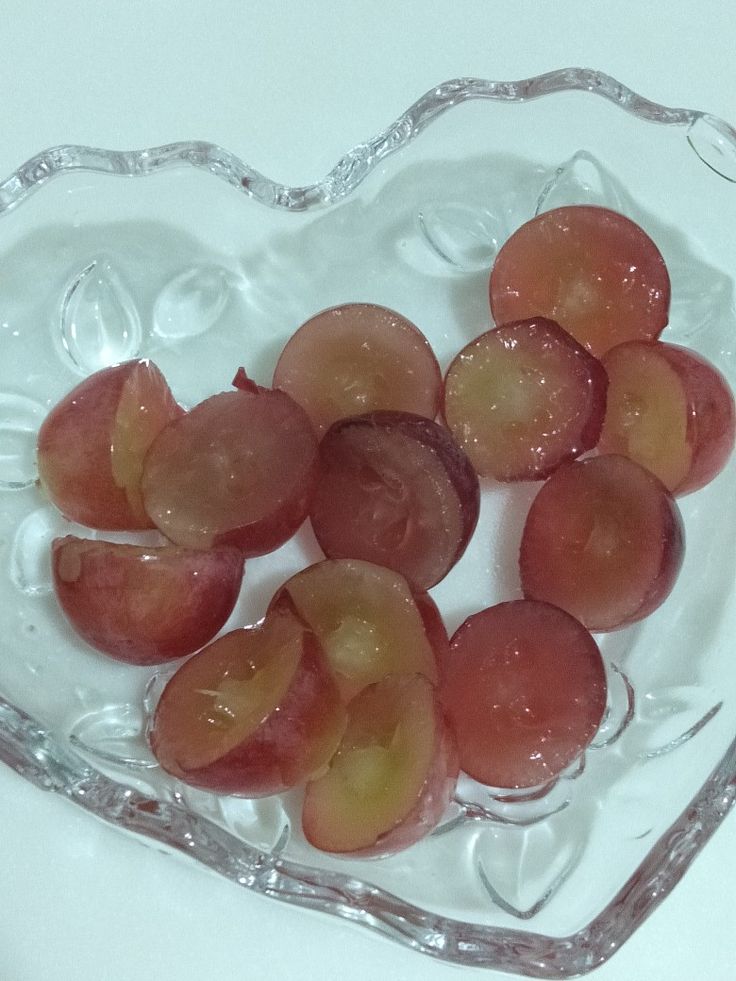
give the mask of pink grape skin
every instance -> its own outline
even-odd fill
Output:
[[[62,610],[78,634],[91,646],[118,660],[137,665],[153,665],[176,659],[192,653],[210,641],[225,624],[238,598],[244,570],[244,558],[238,550],[226,547],[204,551],[168,546],[157,548],[88,540],[67,536],[52,542],[52,568],[55,592]]]
[[[646,617],[660,606],[672,590],[683,562],[685,542],[682,518],[673,497],[661,481],[638,464],[621,455],[602,455],[564,465],[547,480],[531,504],[522,534],[519,561],[522,587],[526,598],[546,601],[568,611],[592,631],[612,631]]]
[[[606,677],[602,658],[593,637],[577,620],[555,606],[530,600],[515,600],[492,606],[469,617],[452,636],[447,660],[442,666],[441,697],[457,737],[462,770],[483,784],[510,789],[530,788],[548,783],[579,757],[595,735],[606,707]]]
[[[51,500],[67,518],[91,528],[106,530],[134,530],[154,527],[145,511],[140,500],[140,472],[144,455],[157,433],[169,422],[182,416],[185,412],[176,403],[162,374],[151,361],[130,361],[96,372],[78,385],[54,406],[40,428],[38,442],[38,466],[41,485]]]

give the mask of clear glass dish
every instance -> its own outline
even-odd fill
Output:
[[[169,669],[142,669],[109,661],[77,641],[55,606],[47,550],[53,536],[76,531],[43,498],[35,483],[34,438],[47,410],[80,379],[101,366],[140,355],[156,360],[184,405],[227,387],[240,364],[260,383],[267,385],[284,338],[317,310],[345,301],[374,301],[397,309],[427,333],[444,368],[457,349],[489,325],[486,278],[498,245],[535,211],[573,202],[604,203],[638,220],[659,245],[670,268],[674,292],[668,337],[705,353],[736,384],[736,319],[730,270],[736,269],[736,132],[708,114],[653,105],[602,73],[570,68],[521,82],[451,81],[431,90],[383,133],[350,151],[323,180],[299,188],[276,184],[218,146],[186,143],[128,153],[65,146],[39,154],[0,185],[0,758],[28,779],[117,826],[184,853],[250,890],[357,922],[425,953],[463,965],[485,966],[545,979],[586,973],[606,960],[669,893],[734,803],[736,791],[736,681],[731,652],[736,616],[736,461],[707,488],[681,500],[688,540],[685,565],[674,592],[658,613],[634,627],[601,638],[611,691],[607,716],[593,747],[556,784],[538,795],[497,794],[463,779],[456,801],[433,836],[393,858],[359,861],[318,854],[300,836],[297,792],[255,802],[194,791],[161,773],[145,743],[146,718]],[[515,559],[522,519],[537,486],[486,486],[478,532],[462,561],[433,592],[451,631],[476,609],[520,594]],[[276,553],[249,562],[243,594],[228,626],[259,619],[275,586],[317,555],[307,529]]]

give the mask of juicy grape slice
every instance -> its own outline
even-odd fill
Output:
[[[736,416],[733,396],[725,380],[715,367],[694,352],[669,343],[634,341],[617,346],[605,355],[604,364],[610,378],[609,401],[599,447],[603,453],[620,453],[636,461],[656,475],[676,495],[683,495],[699,489],[716,476],[725,465],[734,447]]]
[[[606,632],[639,620],[655,610],[669,595],[680,568],[684,552],[684,532],[678,507],[663,484],[641,466],[620,455],[604,455],[565,465],[555,472],[540,490],[530,508],[523,531],[520,552],[521,581],[525,597],[549,602],[569,612],[591,630]]]
[[[326,852],[380,855],[406,848],[431,831],[440,820],[450,800],[458,774],[457,750],[433,687],[423,676],[391,676],[364,689],[348,706],[348,722],[344,737],[325,774],[307,785],[302,812],[303,829],[308,842]]]
[[[320,444],[320,476],[310,514],[316,538],[328,558],[359,558],[400,572],[415,590],[426,590],[440,581],[460,558],[477,524],[480,497],[478,479],[469,460],[447,431],[430,420],[406,413],[376,412],[339,421],[330,428]]]
[[[346,701],[362,689],[389,674],[422,674],[434,683],[438,680],[435,654],[429,634],[436,628],[432,620],[429,630],[407,582],[399,573],[363,561],[344,559],[319,562],[294,576],[275,594],[274,603],[287,594],[301,619],[314,631]],[[439,617],[432,600],[426,597],[426,604],[432,606]]]
[[[151,746],[163,769],[190,784],[222,793],[258,797],[282,792],[321,770],[335,752],[344,729],[345,717],[338,693],[315,638],[286,602],[272,609],[262,625],[227,633],[184,663],[169,681],[156,708],[151,733]]]
[[[40,428],[38,443],[38,464],[40,481],[49,498],[68,519],[92,528],[107,530],[133,530],[153,527],[141,500],[140,483],[144,456],[156,436],[167,424],[183,415],[159,369],[150,361],[131,361],[96,372],[78,385],[53,408]]]
[[[62,609],[76,631],[88,644],[119,660],[138,665],[157,664],[190,654],[210,641],[222,627],[232,611],[238,596],[243,576],[244,558],[237,549],[225,547],[205,551],[174,547],[152,548],[99,541],[90,541],[69,536],[53,541],[52,564],[55,591]]]
[[[540,214],[519,228],[507,241],[497,255],[490,279],[491,312],[497,325],[540,315],[553,320],[598,358],[612,347],[627,340],[657,338],[668,322],[670,295],[669,274],[657,246],[637,224],[614,211],[596,206],[574,205],[559,208]]]
[[[248,557],[270,552],[290,538],[306,518],[316,478],[317,441],[306,414],[287,394],[255,386],[239,373],[236,379],[238,390],[212,396],[161,432],[146,457],[142,485],[145,507],[158,528],[174,543],[194,548],[207,548],[219,544],[235,545]]]
[[[426,338],[413,324],[394,311],[381,306],[365,303],[351,303],[331,308],[316,315],[301,326],[286,344],[275,369],[273,386],[287,392],[306,410],[318,433],[322,433],[334,422],[344,417],[376,410],[401,410],[432,418],[437,414],[441,388],[441,375],[438,363]]]
[[[461,769],[480,782],[498,788],[529,788],[548,783],[580,756],[595,735],[605,710],[607,687],[603,662],[598,647],[589,632],[569,614],[547,603],[519,600],[499,604],[469,617],[453,635],[446,663],[442,665],[441,697],[458,742]]]
[[[482,334],[465,347],[450,364],[445,381],[443,415],[451,431],[481,476],[503,481],[543,479],[561,464],[596,446],[605,412],[607,379],[602,365],[553,321],[539,318],[506,324]]]

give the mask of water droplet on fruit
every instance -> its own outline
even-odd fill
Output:
[[[605,206],[631,217],[633,210],[632,203],[623,189],[593,156],[586,151],[578,151],[569,159],[555,169],[544,185],[537,201],[535,215],[565,206],[581,204]]]
[[[24,396],[0,392],[0,489],[21,489],[32,485],[37,477],[35,450],[38,429],[46,413],[42,405]]]
[[[728,124],[722,120],[709,114],[701,114],[691,125],[688,132],[688,142],[699,158],[714,171],[731,182],[736,182],[736,131]]]
[[[118,273],[109,260],[94,259],[76,275],[67,287],[62,300],[60,316],[60,336],[62,348],[76,369],[88,373],[134,358],[139,354],[142,340],[142,328],[136,305]]]
[[[507,237],[507,231],[501,220],[487,210],[463,204],[431,205],[420,211],[417,217],[420,232],[425,242],[441,259],[465,272],[479,271],[490,267],[501,243]]]
[[[153,319],[155,333],[164,338],[175,340],[199,335],[211,328],[218,320],[227,304],[232,284],[232,275],[220,266],[208,265],[195,267],[179,274],[165,286],[155,301]]]

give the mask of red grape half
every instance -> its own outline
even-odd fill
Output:
[[[320,443],[320,475],[310,515],[316,538],[328,558],[358,558],[399,571],[416,590],[426,590],[441,580],[461,557],[478,520],[480,494],[478,479],[470,462],[446,430],[430,420],[407,413],[375,412],[338,421],[330,428]]]
[[[442,666],[441,697],[458,742],[461,768],[480,783],[503,788],[528,788],[548,783],[578,757],[594,737],[606,706],[606,677],[600,652],[590,633],[571,615],[549,604],[525,599],[498,604],[469,617],[452,636],[448,658]]]
[[[433,602],[427,595],[421,610],[404,576],[392,570],[354,559],[321,561],[296,574],[279,589],[272,602],[278,603],[286,593],[295,609],[317,636],[345,700],[349,699],[362,689],[389,674],[421,673],[432,682],[437,681],[437,669],[433,644],[437,627],[429,608],[439,617]]]
[[[274,607],[262,625],[225,634],[184,663],[167,683],[156,708],[151,733],[151,746],[163,769],[192,785],[222,793],[251,797],[267,796],[288,789],[321,770],[334,754],[344,730],[345,716],[336,687],[315,638],[286,602]]]
[[[157,664],[191,654],[210,641],[226,622],[237,600],[243,575],[244,558],[236,548],[221,547],[210,550],[195,550],[173,546],[152,548],[65,536],[52,542],[52,564],[55,592],[62,609],[74,628],[87,643],[116,659],[138,665]]]
[[[236,378],[237,391],[221,393],[206,400],[161,432],[145,458],[142,486],[145,508],[159,529],[174,543],[194,548],[205,548],[220,544],[236,545],[247,556],[262,555],[275,549],[291,537],[307,516],[317,472],[317,441],[306,413],[285,393],[256,386],[241,371]]]
[[[303,806],[302,821],[305,836],[312,845],[328,852],[380,855],[406,848],[431,831],[439,822],[451,798],[458,774],[457,749],[433,686],[421,675],[392,675],[362,690],[348,705],[348,723],[343,739],[325,774],[307,785]]]
[[[553,320],[598,358],[616,344],[633,339],[656,339],[668,322],[670,295],[669,275],[660,251],[652,240],[635,222],[612,210],[596,206],[573,205],[555,209],[538,215],[520,227],[506,242],[497,255],[490,278],[491,311],[497,325],[540,315]]]
[[[435,356],[426,338],[412,323],[391,309],[368,303],[351,303],[334,307],[317,314],[300,327],[287,343],[276,366],[273,386],[287,392],[306,410],[318,433],[323,433],[334,421],[347,416],[382,409],[407,411],[433,419],[437,415],[441,386],[441,373]]]
[[[734,447],[736,416],[733,395],[726,381],[714,366],[694,352],[673,344],[661,342],[632,341],[613,348],[603,358],[610,380],[610,396],[599,446],[601,452],[623,454],[638,462],[660,478],[673,494],[680,496],[699,489],[716,476],[725,465]]]
[[[40,428],[38,442],[38,465],[41,484],[51,500],[67,518],[91,528],[113,530],[133,530],[154,527],[143,506],[140,484],[144,456],[156,436],[171,421],[183,415],[159,369],[150,361],[131,361],[96,372],[78,385],[53,408]]]
[[[607,376],[600,363],[554,322],[540,317],[503,325],[478,336],[455,357],[446,374],[443,413],[449,428],[481,476],[504,481],[542,479],[563,463],[596,446],[606,406]]]
[[[568,611],[591,630],[606,632],[639,620],[657,608],[671,592],[684,556],[684,532],[679,509],[664,485],[640,465],[620,455],[604,455],[568,464],[557,470],[541,488],[529,510],[521,539],[520,566],[522,587],[527,598],[545,601]]]

